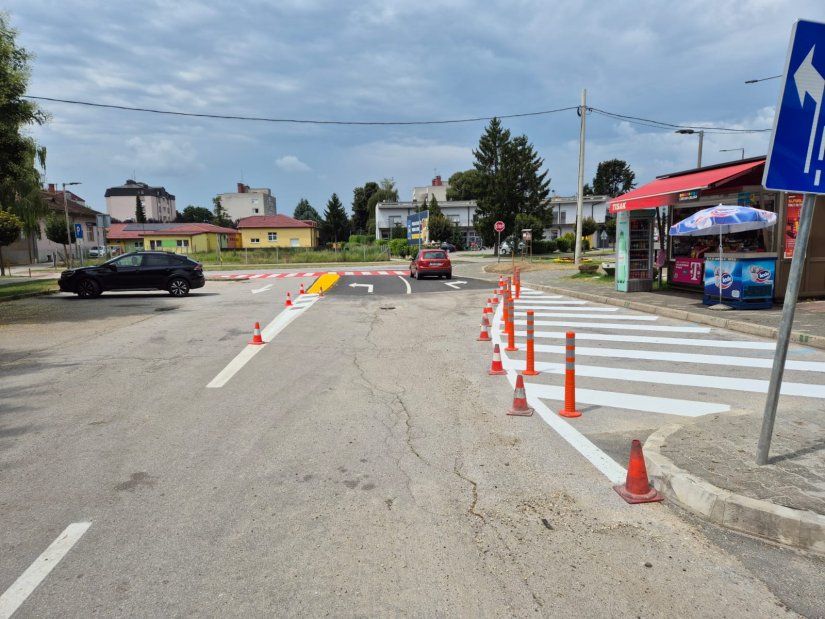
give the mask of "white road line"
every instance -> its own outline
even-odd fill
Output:
[[[756,350],[775,351],[776,342],[768,342],[725,340],[679,338],[633,335],[626,335],[591,333],[575,333],[578,340],[592,340],[672,345],[685,346],[746,349]],[[565,339],[567,333],[560,331],[535,331],[534,335],[536,338]],[[526,331],[515,331],[515,337],[526,337]]]
[[[316,295],[303,294],[300,301],[296,300],[295,304],[290,308],[286,308],[262,330],[261,335],[265,342],[269,342],[289,324],[315,303],[320,298]],[[222,371],[207,384],[206,388],[221,388],[259,352],[266,346],[262,345],[247,345]]]
[[[288,278],[299,276],[298,275],[300,274],[296,273],[287,273],[282,276]]]
[[[411,294],[411,288],[410,284],[404,276],[400,275],[398,276],[406,286],[406,294]]]
[[[582,434],[554,412],[542,401],[538,398],[533,396],[530,391],[525,389],[528,403],[545,422],[549,426],[577,451],[583,456],[614,484],[620,484],[625,482],[627,471],[617,463]],[[515,372],[508,372],[508,377],[514,387],[515,381]]]
[[[561,311],[545,312],[538,311],[533,313],[536,317],[563,318],[582,318],[603,319],[608,318],[612,320],[635,320],[648,322],[658,320],[659,316],[646,315],[613,314],[606,316],[600,314],[578,313],[570,313]],[[599,309],[591,308],[583,308],[583,313],[592,310],[597,312],[612,311],[612,308]],[[526,315],[526,312],[517,311],[515,315]],[[594,323],[593,326],[598,326],[598,323]]]
[[[35,561],[0,597],[0,619],[9,619],[53,569],[80,539],[93,523],[90,522],[71,523],[61,534]]]
[[[534,320],[534,326],[549,326],[578,327],[594,329],[633,330],[675,333],[708,333],[711,331],[710,327],[682,326],[644,325],[623,324],[619,323],[599,322],[556,321]],[[516,320],[515,325],[526,325],[526,321],[520,320]],[[612,315],[608,318],[615,318]],[[602,315],[598,318],[605,318]]]
[[[275,285],[273,284],[268,284],[258,289],[255,289],[251,291],[253,294],[257,294],[263,292],[264,292],[270,289]]]
[[[354,272],[352,271],[345,271],[343,274],[343,275],[348,276],[354,276]]]
[[[726,355],[709,355],[690,353],[669,352],[661,350],[654,351],[607,348],[597,348],[576,346],[576,355],[584,357],[589,356],[644,360],[664,361],[699,364],[757,368],[772,368],[774,362],[772,358],[741,357]],[[785,369],[790,370],[817,372],[825,372],[825,363],[790,360],[786,360]],[[541,344],[535,344],[535,351],[554,354],[564,354],[565,350],[564,346],[553,346]]]
[[[696,417],[709,414],[724,413],[730,411],[730,406],[723,404],[681,399],[657,397],[610,391],[584,389],[576,388],[576,404],[592,404],[612,408],[621,408],[641,412],[646,412],[691,417]],[[563,401],[565,397],[565,386],[547,385],[536,383],[525,384],[525,391],[535,397]]]
[[[253,274],[248,276],[248,279],[255,279],[262,278],[268,276],[265,274]]]
[[[397,275],[403,275],[407,273],[407,271],[396,270],[392,272]]]

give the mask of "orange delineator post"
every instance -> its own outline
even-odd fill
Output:
[[[502,319],[504,323],[504,330],[506,331],[508,327],[509,321],[509,305],[507,301],[507,296],[502,296],[503,311],[503,315]]]
[[[535,370],[534,345],[534,310],[527,310],[527,331],[526,354],[526,368],[521,374],[531,376],[541,373]]]
[[[576,410],[575,397],[575,333],[568,331],[566,334],[565,374],[565,393],[564,408],[559,413],[560,416],[570,418],[578,417],[582,415],[581,411]]]
[[[515,299],[519,300],[520,296],[520,272],[517,267],[515,271]]]
[[[512,297],[508,297],[507,301],[509,308],[509,322],[507,326],[508,345],[504,350],[512,352],[520,350],[515,346],[514,333],[515,335],[514,318],[514,303]]]

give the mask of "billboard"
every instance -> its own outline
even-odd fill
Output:
[[[429,211],[422,211],[407,216],[407,239],[410,244],[423,244],[429,242],[429,232],[428,225]]]

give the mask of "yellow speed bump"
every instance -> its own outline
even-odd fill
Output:
[[[322,290],[326,293],[336,284],[340,277],[338,273],[329,272],[322,275],[312,284],[306,292],[310,294],[318,294]]]

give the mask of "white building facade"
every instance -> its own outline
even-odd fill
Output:
[[[227,217],[233,221],[237,221],[244,218],[254,216],[275,216],[277,212],[276,199],[269,188],[252,188],[242,183],[237,183],[237,192],[219,194],[221,205],[225,212]]]
[[[108,188],[105,193],[106,207],[108,214],[113,218],[124,222],[129,221],[134,221],[136,217],[136,197],[140,197],[146,218],[159,223],[174,222],[176,214],[175,196],[167,192],[164,187],[153,187],[145,183],[129,179],[123,185]]]
[[[576,234],[577,202],[577,196],[568,197],[554,196],[549,200],[552,207],[553,223],[549,228],[545,228],[544,235],[545,239],[555,239],[568,233]],[[601,240],[599,232],[604,225],[608,212],[609,196],[591,196],[583,197],[582,215],[583,219],[592,218],[600,227],[591,239],[591,246],[595,248],[607,245]]]

